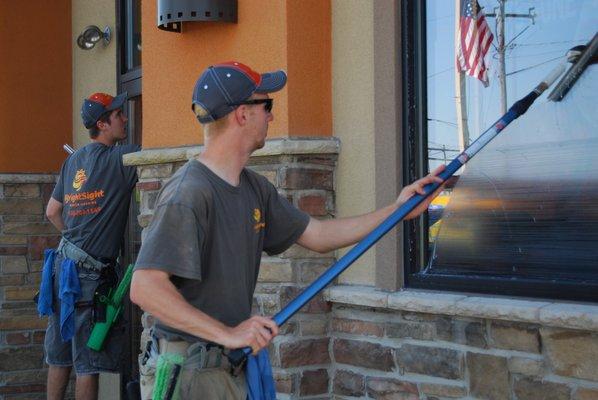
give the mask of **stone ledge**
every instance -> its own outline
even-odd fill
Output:
[[[361,286],[333,286],[325,291],[324,296],[327,301],[351,305],[406,311],[491,319],[532,323],[551,327],[586,330],[598,332],[598,305],[534,300],[526,300],[495,296],[484,296],[409,289],[393,293],[384,292],[373,287]]]
[[[258,150],[253,153],[252,157],[260,157],[280,155],[305,154],[338,154],[340,150],[340,140],[336,138],[283,138],[278,139],[267,140],[264,148]],[[189,146],[166,148],[147,149],[136,152],[123,155],[124,165],[134,166],[156,164],[185,161],[199,154],[204,146]]]
[[[26,173],[20,174],[6,174],[0,173],[0,184],[11,184],[34,183],[55,183],[58,175],[56,173],[38,174],[30,174]]]

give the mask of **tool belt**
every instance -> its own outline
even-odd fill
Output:
[[[90,270],[96,272],[100,272],[109,265],[115,263],[115,261],[108,260],[108,262],[101,262],[86,252],[63,237],[58,245],[57,252],[63,255],[64,257],[72,260],[84,269]]]
[[[230,364],[222,346],[212,343],[203,341],[199,341],[194,343],[189,343],[185,341],[172,341],[164,339],[159,339],[159,350],[160,354],[165,353],[175,353],[185,356],[184,368],[200,369],[209,368],[215,368],[230,369]]]

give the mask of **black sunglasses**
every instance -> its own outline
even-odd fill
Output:
[[[232,106],[247,105],[264,104],[265,112],[266,110],[269,114],[272,110],[273,106],[273,100],[272,98],[269,98],[265,99],[258,99],[248,100],[240,102],[229,104]]]

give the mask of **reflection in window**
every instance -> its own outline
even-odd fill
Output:
[[[487,275],[513,275],[536,278],[597,279],[598,231],[594,228],[598,222],[598,132],[598,116],[590,108],[596,104],[598,66],[589,68],[565,99],[561,103],[547,102],[547,94],[538,100],[530,111],[510,126],[468,165],[454,188],[450,185],[431,205],[429,211],[429,258],[424,263],[430,273],[463,273]],[[568,2],[553,0],[520,1],[478,0],[493,39],[484,58],[487,68],[487,87],[482,80],[459,72],[455,41],[462,26],[460,8],[475,1],[426,0],[427,156],[430,170],[453,159],[463,148],[497,120],[509,106],[529,92],[555,65],[563,60],[568,49],[589,42],[598,26],[598,3],[592,0],[578,1],[573,8]],[[564,271],[568,265],[579,266],[574,273]]]

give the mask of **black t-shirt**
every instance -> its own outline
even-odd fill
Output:
[[[62,167],[59,178],[52,194],[53,198],[63,204],[62,216],[65,227],[62,236],[96,258],[117,258],[126,224],[131,193],[137,180],[136,168],[123,166],[122,155],[141,150],[139,145],[107,146],[101,143],[93,142],[81,148],[67,158]]]
[[[196,308],[229,326],[234,326],[250,317],[253,294],[257,280],[262,250],[272,255],[282,252],[292,245],[303,233],[309,221],[309,216],[291,205],[286,199],[278,194],[275,187],[262,176],[248,169],[242,171],[238,187],[230,185],[197,160],[191,160],[175,173],[160,192],[152,222],[147,229],[136,264],[136,269],[156,269],[166,271],[172,275],[172,281],[186,300]],[[157,321],[155,329],[158,336],[174,340],[184,339],[191,342],[195,340],[192,336],[173,329]]]

